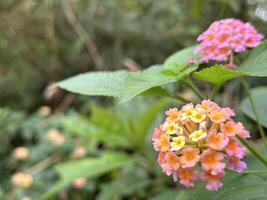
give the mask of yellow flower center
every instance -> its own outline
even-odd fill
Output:
[[[198,123],[202,122],[206,117],[206,115],[198,112],[195,112],[195,113],[191,118],[192,121]]]
[[[183,133],[183,128],[178,125],[179,124],[173,123],[168,123],[166,127],[166,133],[169,135],[177,134],[178,135],[182,135]]]
[[[196,111],[194,109],[190,108],[186,110],[182,115],[182,116],[188,118],[186,117],[190,117],[194,115]]]
[[[179,137],[175,137],[171,143],[171,150],[173,151],[177,151],[181,149],[185,144],[185,137],[183,136],[177,136]]]
[[[200,140],[205,138],[207,135],[207,133],[205,131],[201,130],[196,130],[198,131],[194,131],[194,132],[190,134],[189,138],[194,142],[196,142]]]

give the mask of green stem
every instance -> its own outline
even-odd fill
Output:
[[[210,96],[210,100],[213,100],[218,91],[220,87],[220,85],[213,85],[213,87],[212,92]]]
[[[241,142],[243,145],[247,147],[247,149],[249,149],[252,154],[266,166],[267,166],[267,159],[261,155],[261,153],[251,144],[246,140],[242,138],[238,137],[238,138]]]
[[[242,173],[248,174],[257,173],[267,173],[267,170],[247,170]]]
[[[267,147],[267,142],[264,129],[262,127],[260,124],[259,117],[254,103],[251,93],[249,89],[249,87],[245,78],[243,76],[240,78],[244,88],[246,91],[251,105],[255,116],[258,128],[262,138],[264,142],[266,147]]]
[[[206,99],[205,98],[205,97],[200,91],[189,78],[187,81],[183,81],[183,83],[187,86],[192,89],[192,90],[197,96],[200,100]]]
[[[192,102],[192,101],[185,98],[177,94],[173,96],[175,98],[180,101],[185,103],[189,103]]]

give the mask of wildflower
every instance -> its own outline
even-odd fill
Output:
[[[172,108],[174,109],[170,109],[167,111],[166,112],[167,117],[168,115],[167,120],[171,122],[172,122],[176,120],[178,117],[179,119],[180,114],[178,112],[177,108]]]
[[[51,113],[51,108],[47,106],[43,106],[39,108],[41,109],[38,110],[38,113],[42,116],[46,117],[50,115]]]
[[[212,174],[211,171],[202,171],[201,175],[201,179],[207,183],[206,188],[211,191],[216,190],[217,190],[223,186],[222,182],[221,181],[222,177],[223,178],[225,174],[226,173],[222,172],[218,174]]]
[[[180,161],[182,165],[182,167],[186,168],[189,167],[194,167],[197,163],[199,160],[199,150],[195,148],[185,148],[187,149],[183,149],[181,153],[182,153],[182,155]]]
[[[220,173],[224,170],[225,166],[225,163],[221,162],[224,160],[224,156],[223,154],[210,149],[206,149],[202,154],[200,158],[202,168],[206,171],[210,171],[211,174],[215,175]]]
[[[24,147],[18,147],[16,148],[15,148],[13,152],[13,156],[18,160],[25,160],[27,159],[29,155],[29,151],[28,148]]]
[[[196,130],[198,131],[194,131],[194,132],[190,134],[189,138],[194,142],[196,142],[203,139],[207,136],[207,133],[205,131],[201,130]]]
[[[228,168],[239,173],[243,172],[246,168],[247,170],[247,164],[245,162],[241,161],[239,157],[233,156],[234,157],[229,157],[228,160]]]
[[[230,139],[230,142],[229,140],[227,147],[226,145],[225,152],[226,152],[228,156],[235,156],[239,158],[243,158],[244,157],[246,153],[246,149],[242,147],[241,146],[238,141],[234,139]]]
[[[76,147],[72,153],[71,157],[75,159],[82,158],[87,154],[87,152],[85,148],[81,146],[77,146],[79,147]]]
[[[178,171],[178,175],[180,180],[179,182],[183,185],[189,188],[190,187],[194,187],[195,185],[194,181],[195,182],[197,178],[197,173],[195,169],[193,168],[180,168]]]
[[[209,147],[215,150],[221,150],[225,148],[229,141],[229,138],[222,133],[216,133],[216,131],[217,130],[213,129],[214,131],[210,133],[208,137],[207,138],[207,143]]]
[[[47,134],[47,138],[56,146],[60,146],[64,144],[65,142],[65,137],[56,129],[51,129]]]
[[[32,185],[33,181],[32,175],[27,173],[19,172],[13,175],[11,180],[13,185],[17,187],[25,189],[30,187]]]
[[[179,137],[174,137],[172,142],[171,143],[171,151],[177,151],[179,150],[184,146],[185,142],[185,137],[183,136],[177,136]]]
[[[74,181],[72,184],[74,188],[79,189],[83,189],[85,187],[86,183],[86,178],[82,177],[80,178],[79,178],[75,180]]]
[[[187,187],[194,187],[196,180],[200,179],[204,181],[208,190],[218,190],[222,185],[221,181],[225,174],[224,170],[227,166],[231,170],[241,172],[246,168],[246,163],[242,161],[246,153],[245,148],[240,145],[236,138],[238,136],[245,138],[249,137],[249,133],[240,122],[235,122],[232,118],[235,114],[233,110],[229,108],[222,108],[217,104],[209,100],[203,100],[200,104],[194,105],[192,103],[184,105],[179,111],[177,108],[169,109],[166,113],[167,117],[160,127],[155,129],[152,138],[154,149],[159,152],[158,162],[164,173],[173,177],[174,181],[178,181],[183,185]]]
[[[178,170],[180,166],[180,161],[179,163],[180,158],[174,153],[173,152],[169,152],[164,155],[164,159],[162,163],[162,167],[164,172],[168,175],[169,175],[174,171]]]
[[[230,61],[229,65],[230,69],[234,67],[232,56],[235,53],[245,52],[249,48],[254,48],[258,46],[263,38],[263,35],[259,34],[253,26],[249,23],[245,23],[240,20],[229,18],[230,19],[225,19],[213,22],[206,31],[198,36],[197,40],[201,42],[195,52],[201,53],[202,57],[202,61],[207,62],[211,60],[216,61]]]
[[[202,122],[206,117],[206,114],[201,113],[199,112],[195,112],[191,118],[192,121],[198,123]]]
[[[228,136],[235,136],[237,133],[237,128],[236,123],[232,121],[229,121],[224,124],[221,124],[221,129],[224,134]]]
[[[217,123],[221,123],[225,121],[226,119],[223,112],[220,110],[218,111],[212,111],[209,115],[210,118],[212,122]]]
[[[154,133],[153,140],[154,149],[157,151],[165,152],[169,150],[170,146],[170,143],[169,136],[165,134],[161,134],[161,131],[159,129],[155,129]]]

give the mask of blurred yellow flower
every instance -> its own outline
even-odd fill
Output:
[[[26,196],[21,199],[22,200],[31,200],[31,198],[27,196]]]
[[[85,148],[81,146],[79,146],[75,148],[72,153],[71,157],[75,159],[81,158],[85,156],[86,156],[87,152]]]
[[[51,108],[47,106],[43,106],[39,108],[41,109],[38,110],[38,112],[40,115],[45,117],[50,115],[51,113]]]
[[[15,173],[12,177],[11,180],[13,185],[17,187],[24,188],[24,189],[28,188],[32,185],[33,181],[33,178],[31,174],[22,172],[17,172],[19,173]]]
[[[63,134],[62,136],[62,132],[61,134],[57,129],[52,129],[48,131],[47,136],[47,137],[54,145],[59,146],[63,145],[65,142],[65,138]]]
[[[27,147],[18,147],[13,150],[13,155],[16,159],[21,160],[25,160],[27,159],[29,155],[29,151]]]
[[[79,189],[83,189],[86,184],[86,178],[84,177],[82,177],[77,179],[72,183],[74,184],[72,184],[74,188]]]

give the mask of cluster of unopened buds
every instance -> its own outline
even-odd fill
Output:
[[[194,187],[196,181],[200,179],[206,182],[206,188],[209,190],[216,190],[223,186],[221,181],[225,174],[225,168],[241,173],[247,168],[246,163],[241,160],[246,154],[246,149],[240,145],[236,137],[249,138],[250,136],[249,132],[244,128],[243,124],[239,122],[235,122],[232,118],[235,114],[233,110],[229,108],[222,108],[214,102],[209,100],[204,100],[199,104],[195,105],[191,103],[185,105],[179,110],[176,108],[169,109],[166,113],[166,119],[160,127],[155,129],[152,138],[154,149],[159,152],[158,159],[158,163],[166,174],[173,176],[174,181],[178,181],[183,185],[187,187]]]
[[[245,23],[240,20],[229,18],[231,19],[225,19],[213,22],[205,32],[198,36],[197,40],[201,42],[199,46],[197,47],[196,52],[201,53],[201,57],[202,61],[207,62],[211,60],[216,61],[230,61],[229,65],[233,64],[232,55],[235,53],[245,52],[248,48],[254,48],[258,46],[263,38],[263,35],[259,34],[253,26],[249,23]]]

